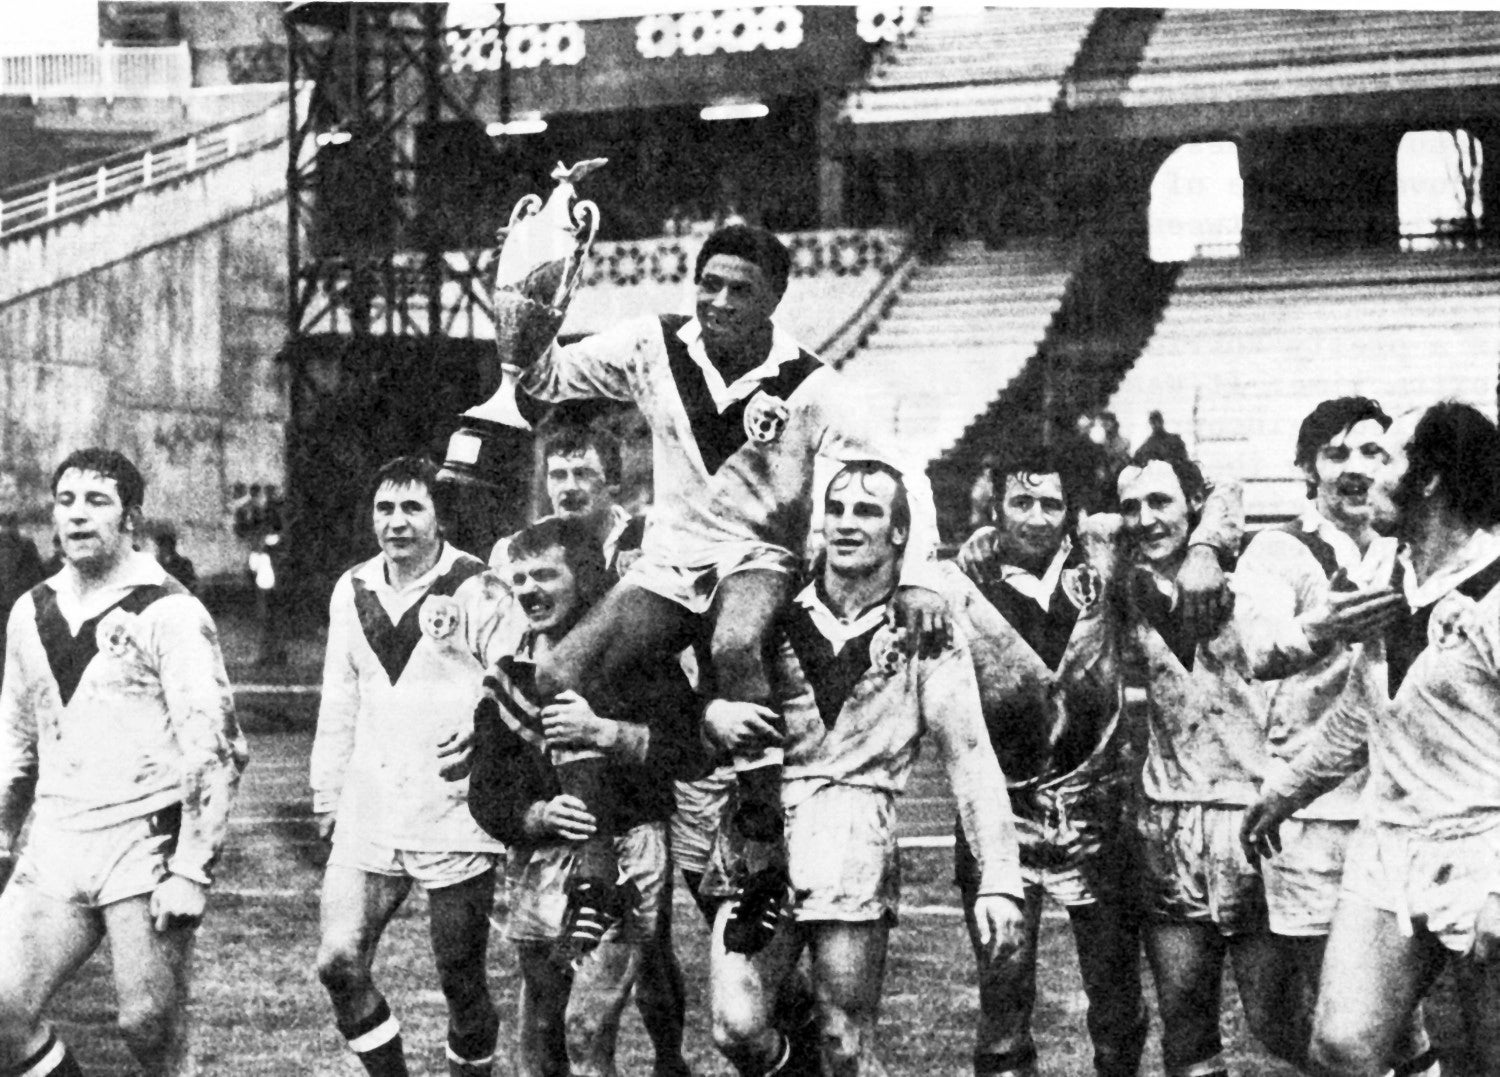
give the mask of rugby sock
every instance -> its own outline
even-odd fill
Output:
[[[1209,1058],[1198,1062],[1166,1069],[1167,1077],[1229,1077],[1229,1071],[1227,1063],[1221,1054],[1217,1054]]]
[[[381,999],[374,1011],[364,1019],[347,1024],[340,1023],[338,1029],[371,1077],[408,1077],[400,1033],[400,1026],[392,1014],[386,1001]]]
[[[1393,1077],[1440,1077],[1441,1073],[1440,1060],[1434,1048],[1428,1045],[1420,1053],[1398,1065],[1393,1071]]]
[[[54,1032],[50,1032],[47,1041],[36,1052],[16,1065],[0,1072],[5,1077],[82,1077],[82,1072],[71,1053]]]
[[[976,1051],[973,1056],[973,1071],[976,1077],[1035,1077],[1037,1053],[1033,1044],[1007,1052]]]
[[[446,1047],[449,1077],[489,1077],[493,1072],[494,1055],[499,1025],[498,1018],[492,1014],[485,1027],[470,1032],[462,1033],[450,1027]]]
[[[784,1077],[790,1077],[790,1069],[792,1052],[790,1042],[785,1036],[777,1032],[780,1045],[777,1055],[777,1061],[763,1071],[763,1077],[776,1077],[780,1075]]]

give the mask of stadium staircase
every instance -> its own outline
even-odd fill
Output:
[[[1493,252],[1391,253],[1336,257],[1193,263],[1184,269],[1155,335],[1110,400],[1127,436],[1139,443],[1149,409],[1161,409],[1171,430],[1182,435],[1210,473],[1247,479],[1247,513],[1260,519],[1294,514],[1304,503],[1301,484],[1290,463],[1299,420],[1322,398],[1353,393],[1373,396],[1391,412],[1449,397],[1465,400],[1493,415],[1500,340],[1500,254]]]
[[[1066,258],[1052,245],[1036,245],[991,252],[978,241],[955,243],[946,252],[916,267],[882,320],[842,369],[867,402],[868,415],[893,432],[910,455],[931,461],[956,441],[988,401],[1003,390],[1033,357],[1062,299],[1067,282]]]
[[[1182,268],[1179,263],[1158,263],[1119,245],[1095,244],[1084,247],[1043,337],[1025,365],[930,469],[941,520],[958,521],[966,518],[968,489],[986,454],[995,451],[1016,428],[1034,431],[1042,416],[1072,416],[1102,408],[1151,340]]]

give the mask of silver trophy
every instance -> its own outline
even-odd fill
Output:
[[[509,224],[502,232],[493,296],[495,336],[500,368],[500,386],[489,399],[461,414],[462,425],[450,438],[440,478],[491,487],[516,463],[502,458],[493,436],[504,428],[531,430],[516,404],[516,389],[521,372],[548,349],[561,326],[600,222],[597,204],[577,198],[576,182],[606,163],[608,159],[590,159],[569,167],[560,163],[551,175],[559,182],[545,202],[536,194],[527,195],[514,207]]]

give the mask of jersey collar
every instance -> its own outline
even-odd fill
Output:
[[[701,370],[711,397],[718,412],[722,413],[733,403],[751,397],[764,381],[775,376],[783,366],[797,359],[801,351],[790,334],[773,321],[772,343],[766,359],[728,384],[709,358],[702,340],[701,324],[693,317],[678,332],[678,336],[687,347],[688,355]]]

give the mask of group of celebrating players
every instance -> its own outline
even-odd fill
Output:
[[[378,941],[415,882],[429,894],[432,949],[448,1011],[448,1073],[491,1074],[501,1029],[485,972],[498,875],[522,982],[511,1060],[519,1077],[611,1074],[622,1011],[634,994],[662,1077],[690,1073],[683,1056],[684,982],[672,948],[672,877],[679,871],[711,931],[709,993],[714,1044],[746,1076],[885,1073],[873,1046],[889,935],[900,905],[895,805],[930,734],[958,802],[954,870],[978,970],[975,1075],[1037,1073],[1032,1027],[1039,919],[1047,895],[1065,907],[1075,936],[1097,1072],[1137,1074],[1147,1034],[1141,946],[1155,982],[1169,1077],[1227,1075],[1218,1022],[1227,955],[1250,1029],[1270,1051],[1311,1074],[1437,1074],[1420,1000],[1451,957],[1487,1072],[1500,1072],[1489,984],[1500,938],[1500,431],[1476,409],[1450,402],[1395,417],[1356,395],[1320,402],[1302,423],[1294,453],[1310,498],[1302,517],[1245,539],[1238,492],[1176,453],[1141,453],[1117,477],[1109,512],[1082,512],[1076,464],[1064,449],[1016,438],[997,474],[994,521],[939,563],[931,495],[921,467],[871,430],[839,380],[773,322],[791,260],[771,233],[735,224],[708,237],[695,263],[696,315],[644,317],[542,356],[520,379],[535,405],[596,396],[634,403],[652,429],[655,503],[645,533],[610,497],[619,450],[600,432],[555,428],[542,447],[552,514],[497,543],[486,563],[447,543],[452,494],[427,459],[399,456],[374,475],[368,504],[379,551],[334,586],[311,781],[318,832],[328,842],[317,967],[347,1046],[374,1077],[408,1073],[399,1023],[371,975]],[[66,458],[52,480],[64,569],[15,604],[0,691],[0,866],[15,868],[0,898],[0,1076],[81,1072],[41,1014],[55,990],[108,934],[126,1043],[149,1075],[193,1071],[183,1011],[189,958],[245,754],[211,620],[200,604],[133,548],[145,484],[119,453],[89,449]]]

